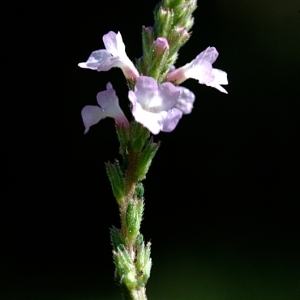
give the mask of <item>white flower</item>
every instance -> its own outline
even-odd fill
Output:
[[[128,57],[125,51],[125,46],[122,39],[120,32],[116,33],[112,31],[103,36],[103,41],[106,49],[102,49],[93,51],[87,61],[77,65],[82,68],[86,68],[99,71],[107,71],[114,67],[118,67],[121,68],[126,78],[135,80],[139,77],[139,73],[132,62]]]
[[[183,82],[189,78],[197,79],[200,84],[204,84],[215,88],[222,92],[227,94],[227,92],[221,85],[228,85],[227,73],[221,70],[213,68],[212,65],[218,57],[218,53],[215,47],[209,47],[202,52],[192,61],[184,66],[169,73],[167,77],[167,80],[175,84],[179,84]]]

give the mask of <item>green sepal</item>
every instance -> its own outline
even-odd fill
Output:
[[[135,266],[129,254],[127,249],[124,248],[120,249],[120,246],[117,251],[113,251],[113,258],[118,276],[118,278],[121,284],[125,285],[128,290],[132,290],[136,288],[137,284],[136,277],[136,273]]]
[[[185,1],[185,3],[182,3],[176,6],[176,7],[174,10],[174,25],[177,26],[184,28],[188,30],[192,27],[189,27],[190,21],[192,18],[192,14],[195,10],[197,8],[197,4],[195,0],[188,0],[190,1]]]
[[[138,282],[139,286],[145,286],[150,276],[151,269],[152,265],[152,259],[150,258],[151,250],[150,246],[151,244],[149,243],[145,246],[144,242],[140,247],[137,252],[136,263],[135,262],[137,275],[139,276]]]
[[[153,139],[152,138],[146,141],[145,147],[142,152],[138,160],[137,165],[135,176],[135,181],[140,181],[146,178],[146,175],[153,159],[159,147],[160,143],[153,143]]]
[[[143,213],[144,208],[144,204],[143,200],[133,200],[128,203],[126,214],[127,235],[131,241],[135,240],[139,232],[141,224]]]
[[[194,23],[194,18],[192,17],[193,18],[189,18],[186,22],[185,30],[186,29],[188,31],[193,27]]]
[[[163,6],[166,8],[170,9],[174,9],[175,10],[179,8],[182,9],[190,9],[192,8],[196,6],[197,2],[197,0],[163,0],[161,4]],[[194,12],[195,8],[193,10]]]
[[[142,244],[144,239],[142,234],[138,234],[136,238],[135,247],[137,248],[141,247]]]
[[[187,4],[188,1],[186,0],[164,0],[162,1],[162,5],[163,5],[168,8],[171,9],[176,9],[176,7],[181,6],[183,4]]]
[[[172,3],[173,5],[174,0],[162,0],[160,5],[168,8],[172,8]]]
[[[123,126],[116,126],[116,130],[118,138],[120,145],[120,153],[124,160],[127,156],[127,150],[129,139],[129,132],[128,128],[127,128]]]
[[[131,144],[132,148],[136,153],[141,152],[146,142],[150,135],[150,134],[149,130],[144,127],[140,124],[136,122],[132,122],[131,129]]]
[[[158,79],[160,79],[160,75],[165,71],[170,69],[171,66],[166,66],[166,63],[168,59],[169,53],[169,49],[166,49],[160,52],[156,51],[155,47],[153,53],[154,57],[152,65],[149,68],[149,76],[150,76],[157,80]],[[161,83],[162,81],[163,80],[158,80],[158,83]]]
[[[170,69],[175,63],[178,57],[178,48],[175,52],[174,48],[175,50],[174,46],[173,48],[170,48],[169,51],[171,50],[171,52],[169,52],[168,58],[165,63],[160,72],[160,74],[158,80],[157,80],[159,84],[165,82],[166,77],[168,74],[170,70]]]
[[[121,168],[117,160],[115,164],[113,164],[109,162],[106,163],[106,169],[112,188],[113,193],[116,199],[118,204],[120,204],[124,198],[125,184],[124,176]]]
[[[189,33],[184,29],[175,27],[177,28],[170,34],[169,42],[170,44],[169,55],[169,59],[167,63],[170,64],[174,64],[178,56],[178,52],[181,47],[188,41],[190,37],[190,33]]]
[[[173,25],[173,19],[174,15],[173,10],[164,7],[159,5],[154,12],[155,28],[155,33],[156,37],[163,37],[168,38],[169,33],[172,31]]]
[[[132,78],[130,79],[126,79],[127,85],[129,90],[134,90],[135,84],[136,84],[136,80]]]
[[[153,30],[152,28],[143,26],[142,31],[142,36],[143,54],[142,63],[140,69],[140,73],[143,74],[148,75],[148,66],[151,64],[153,47],[152,47],[154,39]]]
[[[142,183],[140,182],[139,181],[136,185],[136,190],[135,188],[137,198],[140,199],[142,199],[144,194],[144,187]]]
[[[128,237],[126,236],[124,239],[124,244],[125,246],[129,246],[130,245],[130,241]]]
[[[124,242],[122,238],[122,235],[120,230],[113,226],[114,227],[110,228],[110,233],[111,243],[113,247],[113,248],[116,252],[117,250],[120,246],[124,244]]]

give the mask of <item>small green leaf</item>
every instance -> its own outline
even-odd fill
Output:
[[[124,198],[125,184],[124,176],[121,168],[117,160],[115,164],[109,163],[111,162],[106,163],[106,169],[112,188],[113,193],[118,203],[120,204]]]
[[[144,187],[142,183],[140,182],[138,182],[136,186],[136,194],[138,199],[142,199],[144,194]]]
[[[138,234],[136,238],[136,243],[135,247],[137,248],[141,247],[141,246],[143,242],[143,235],[142,234]]]
[[[132,241],[135,240],[139,232],[141,224],[144,206],[144,204],[142,200],[133,200],[131,201],[130,201],[127,207],[126,216],[127,234],[128,236]]]
[[[113,248],[116,252],[117,250],[120,246],[124,244],[120,230],[113,226],[110,230],[111,243],[113,247]]]
[[[129,254],[127,249],[125,249],[121,250],[119,247],[118,250],[113,252],[113,257],[116,269],[120,283],[126,286],[128,290],[132,290],[136,288],[137,284],[136,277],[136,273],[135,266]]]
[[[143,74],[147,74],[148,76],[148,67],[151,63],[152,57],[152,52],[153,48],[152,47],[154,39],[153,30],[153,28],[149,27],[143,27],[142,30],[142,34],[143,54],[141,70],[142,75]]]
[[[145,145],[145,147],[142,152],[138,160],[135,177],[136,181],[140,181],[146,178],[146,175],[153,159],[160,145],[159,143],[153,143],[153,138],[149,139]]]
[[[129,133],[128,128],[127,128],[123,126],[116,126],[116,130],[118,138],[120,145],[120,153],[124,160],[127,156],[127,150],[129,138]]]
[[[159,37],[163,37],[168,38],[169,33],[172,31],[173,27],[173,20],[174,14],[172,9],[169,9],[162,6],[160,6],[155,12],[155,24],[156,36]]]
[[[151,253],[150,247],[150,243],[148,243],[145,247],[144,243],[142,243],[137,252],[136,265],[137,275],[139,275],[139,277],[138,284],[141,286],[145,286],[150,276],[150,273],[152,265],[152,261],[150,257],[150,251]]]
[[[132,148],[136,153],[140,152],[143,148],[146,142],[150,135],[150,134],[149,130],[144,127],[140,124],[136,122],[132,122],[131,129],[132,127],[131,136],[131,144]]]

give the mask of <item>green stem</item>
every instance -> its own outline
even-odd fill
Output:
[[[134,175],[136,171],[137,161],[138,157],[138,153],[134,153],[130,148],[129,156],[128,154],[129,158],[128,168],[126,172],[125,185],[125,197],[123,202],[120,206],[121,227],[121,230],[123,234],[124,240],[127,236],[127,232],[126,217],[127,207],[129,202],[134,196],[136,183],[134,181]]]
[[[124,300],[147,300],[146,291],[146,289],[144,288],[140,288],[139,290],[129,291],[122,288],[122,296]]]
[[[136,290],[132,292],[132,299],[139,300],[147,300],[146,294],[146,290],[145,288],[141,288],[138,290]]]
[[[126,171],[125,182],[125,197],[120,206],[121,227],[121,231],[123,236],[124,241],[131,241],[125,246],[134,265],[136,259],[137,249],[135,238],[133,241],[128,235],[128,230],[126,220],[126,215],[129,203],[137,197],[136,192],[136,188],[135,175],[137,167],[137,164],[140,153],[136,152],[129,146],[128,161],[128,167]],[[137,287],[133,289],[129,290],[122,282],[122,277],[121,280],[122,295],[124,300],[147,300],[145,287]]]
[[[136,172],[137,163],[139,155],[139,153],[134,152],[131,148],[129,151],[129,161],[128,168],[126,172],[125,191],[126,197],[130,196],[134,193],[135,189],[135,184],[134,175]]]

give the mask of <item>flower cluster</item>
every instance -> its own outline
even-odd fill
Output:
[[[177,125],[183,114],[189,114],[193,107],[195,96],[191,91],[178,85],[190,78],[196,79],[202,84],[213,87],[224,93],[228,93],[221,85],[228,84],[226,72],[213,68],[212,65],[218,57],[218,51],[213,47],[209,47],[198,55],[194,60],[182,67],[177,69],[173,68],[170,69],[165,81],[160,86],[154,78],[140,75],[136,68],[125,52],[125,47],[120,32],[116,33],[111,31],[102,37],[106,49],[93,51],[87,61],[83,63],[78,63],[79,67],[100,71],[107,71],[114,67],[119,67],[127,79],[135,82],[134,90],[129,90],[128,97],[132,105],[132,114],[136,121],[141,124],[154,134],[158,134],[160,131],[167,132],[173,131]],[[112,85],[108,82],[106,91],[99,92],[97,95],[97,101],[100,106],[85,106],[82,110],[82,116],[86,134],[90,127],[106,117],[110,117],[114,118],[117,126],[123,126],[127,127],[129,123],[119,105],[118,99]],[[158,37],[154,42],[154,46],[157,50],[158,55],[169,48],[167,39]]]

